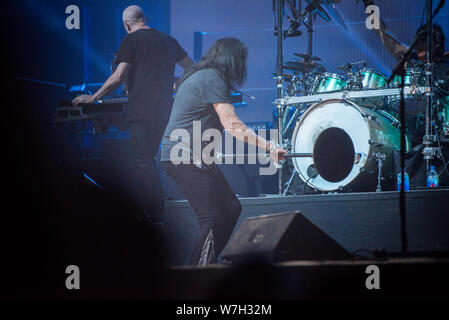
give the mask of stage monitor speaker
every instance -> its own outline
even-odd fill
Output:
[[[248,218],[242,222],[223,251],[222,256],[223,263],[230,263],[251,261],[266,262],[274,262],[290,260],[340,260],[353,258],[342,246],[341,246],[320,229],[311,222],[298,211],[285,213],[271,214]]]

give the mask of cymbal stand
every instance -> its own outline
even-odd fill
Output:
[[[283,193],[283,196],[286,196],[288,192],[288,191],[290,188],[294,178],[297,173],[297,170],[294,168],[290,177],[287,183],[286,182],[286,187]]]
[[[432,46],[433,30],[432,26],[433,22],[433,15],[432,11],[433,1],[431,0],[427,0],[426,4],[427,14],[427,24],[426,63],[425,67],[426,71],[426,111],[425,118],[426,122],[425,129],[425,134],[423,138],[423,142],[424,148],[422,152],[426,163],[426,176],[428,175],[430,168],[432,159],[433,161],[437,153],[437,148],[432,145],[436,142],[436,137],[433,133],[432,126],[432,105],[433,99],[432,94],[433,90],[432,86],[433,82],[432,77]]]
[[[386,159],[386,155],[383,153],[379,153],[379,152],[375,154],[376,161],[378,162],[378,175],[377,180],[378,184],[377,185],[376,192],[380,192],[382,191],[381,188],[382,174],[383,161],[387,160]]]

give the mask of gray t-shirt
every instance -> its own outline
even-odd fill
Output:
[[[218,103],[231,103],[230,93],[230,89],[226,83],[219,75],[217,71],[213,69],[203,69],[195,73],[185,80],[180,87],[176,95],[170,118],[162,139],[161,146],[161,161],[170,161],[170,153],[173,146],[177,145],[178,152],[177,153],[180,157],[182,152],[190,151],[190,159],[193,155],[192,153],[193,137],[192,133],[194,121],[200,121],[195,124],[201,125],[201,138],[204,131],[208,129],[216,129],[221,132],[223,129],[218,116],[214,109],[213,104]],[[185,129],[188,133],[189,139],[178,138],[178,141],[170,141],[170,137],[175,129]]]

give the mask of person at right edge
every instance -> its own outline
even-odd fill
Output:
[[[168,175],[173,178],[194,210],[199,223],[199,229],[195,238],[193,251],[189,260],[189,265],[203,265],[216,262],[219,254],[226,244],[241,213],[241,205],[239,201],[216,164],[206,164],[201,159],[201,163],[175,164],[170,161],[171,150],[175,145],[179,145],[179,141],[171,141],[170,136],[175,129],[186,129],[192,137],[193,121],[199,121],[201,125],[201,134],[208,129],[216,129],[220,132],[224,129],[238,139],[261,148],[270,152],[270,158],[274,161],[282,160],[283,156],[287,151],[257,135],[251,130],[237,117],[230,98],[230,89],[235,88],[242,85],[246,77],[246,69],[247,49],[246,45],[236,38],[225,38],[216,41],[198,63],[184,72],[174,103],[169,122],[163,136],[161,151],[161,163]],[[192,155],[192,147],[187,143],[182,151]]]
[[[445,36],[442,27],[439,25],[434,23],[432,26],[432,46],[433,78],[438,85],[438,89],[439,91],[437,95],[441,97],[449,95],[449,51],[445,51]],[[403,56],[410,47],[400,41],[391,33],[387,30],[385,22],[380,18],[380,29],[373,29],[386,49],[397,61],[401,60]],[[409,61],[407,62],[406,67],[418,66],[423,68],[427,58],[427,35],[421,35],[418,40],[415,50],[411,54]],[[371,5],[375,5],[373,0],[362,0],[366,8]],[[415,36],[419,34],[426,29],[426,23],[418,28],[415,34]]]
[[[410,187],[414,189],[426,186],[426,162],[423,157],[422,152],[423,148],[422,139],[425,134],[425,102],[419,107],[420,113],[416,114],[408,113],[407,102],[406,103],[406,121],[413,149],[406,154],[406,171],[410,176]],[[441,99],[449,100],[449,52],[445,51],[445,36],[441,26],[434,23],[432,26],[432,45],[433,79],[436,86],[436,91],[434,97],[434,101]],[[410,47],[403,43],[387,30],[385,22],[380,18],[380,28],[373,30],[389,53],[398,61],[402,59],[403,55]],[[415,49],[412,53],[406,66],[411,67],[416,66],[423,71],[427,58],[427,35],[421,35]],[[438,171],[440,174],[440,185],[449,185],[449,179],[448,168],[443,169],[445,163],[442,163]],[[395,173],[399,172],[400,166],[399,152],[397,152],[394,159],[395,165]],[[366,8],[371,5],[375,5],[374,0],[362,0]],[[449,159],[449,152],[442,148],[442,155],[444,159]],[[426,28],[426,23],[418,28],[415,34],[416,36]],[[390,106],[389,107],[398,112],[399,106]],[[420,83],[420,85],[425,85],[425,83]],[[436,160],[433,162],[440,162]]]
[[[409,47],[400,41],[391,33],[387,30],[385,22],[380,18],[380,29],[372,29],[379,38],[387,50],[396,60],[400,60]],[[434,23],[432,27],[433,29],[433,37],[432,58],[435,63],[449,63],[449,52],[445,52],[445,36],[441,26]],[[419,40],[415,50],[409,59],[420,61],[424,63],[426,62],[426,37],[424,34]],[[366,8],[371,5],[375,5],[374,0],[362,0]],[[420,26],[416,32],[417,35],[426,28],[426,24]]]

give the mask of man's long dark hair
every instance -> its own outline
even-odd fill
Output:
[[[242,86],[247,76],[246,63],[248,51],[246,45],[236,38],[224,38],[216,41],[210,48],[197,64],[194,65],[185,71],[181,79],[181,84],[189,77],[198,71],[204,69],[216,69],[223,80],[227,83],[230,88],[236,88]]]

